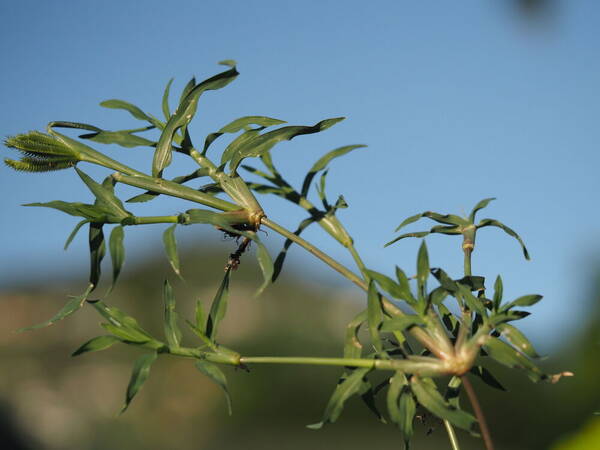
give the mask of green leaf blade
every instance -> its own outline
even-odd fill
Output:
[[[149,376],[151,367],[154,362],[157,358],[157,352],[147,354],[140,357],[135,361],[131,377],[127,388],[125,401],[120,413],[121,414],[127,410],[132,400],[137,394]]]
[[[223,391],[225,395],[228,409],[228,412],[231,417],[232,413],[232,403],[230,395],[227,384],[226,378],[224,374],[218,366],[205,360],[196,361],[195,366],[199,371],[205,375],[220,387]]]

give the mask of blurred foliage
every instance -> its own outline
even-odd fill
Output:
[[[0,394],[5,428],[12,423],[29,442],[29,449],[221,449],[232,448],[325,449],[335,445],[350,449],[374,445],[400,447],[403,439],[397,429],[372,420],[358,398],[350,401],[340,422],[316,432],[302,426],[319,420],[327,397],[339,377],[339,368],[292,366],[257,366],[248,373],[225,367],[233,400],[233,416],[229,418],[223,393],[193,367],[193,361],[161,357],[148,381],[125,415],[116,418],[130,373],[131,360],[141,353],[134,348],[118,346],[101,352],[72,358],[68,356],[84,341],[99,334],[98,316],[91,306],[78,313],[78,320],[69,320],[35,332],[14,334],[16,328],[38,322],[53,313],[67,294],[79,289],[71,285],[47,284],[6,288],[0,297],[5,313],[1,316],[2,346]],[[580,438],[568,437],[590,420],[600,404],[598,345],[600,341],[600,275],[587,297],[595,299],[595,312],[579,336],[565,336],[565,347],[546,363],[547,372],[569,369],[577,375],[556,385],[530,383],[526,377],[499,366],[495,373],[512,395],[507,395],[481,384],[477,387],[499,449],[547,449],[560,439],[569,439],[556,449],[587,448],[573,446],[594,430],[586,428]],[[302,349],[309,348],[318,356],[340,356],[343,344],[343,325],[362,308],[360,295],[349,286],[311,286],[288,276],[297,270],[291,264],[276,285],[270,287],[261,298],[252,298],[259,270],[248,254],[233,276],[229,315],[222,324],[222,342],[250,355],[302,355]],[[161,273],[166,273],[168,263],[162,255],[156,258],[146,257],[144,266],[129,266],[122,275],[123,281],[113,292],[111,303],[139,318],[144,327],[159,334],[162,324],[161,308],[147,307],[160,301]],[[196,298],[211,298],[223,273],[215,261],[226,259],[234,243],[222,242],[222,248],[189,250],[180,261],[188,283],[172,279],[182,317],[192,318]],[[441,424],[424,415],[418,425],[413,449],[448,448],[447,438]],[[461,432],[461,449],[481,448],[481,441]]]

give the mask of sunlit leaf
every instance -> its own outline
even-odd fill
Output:
[[[539,358],[538,354],[531,343],[523,333],[519,330],[513,326],[507,323],[496,326],[496,328],[506,340],[520,351],[526,355],[531,358]]]
[[[112,332],[117,336],[123,339],[133,342],[146,342],[154,340],[148,332],[141,328],[136,319],[124,313],[116,307],[107,305],[103,302],[99,300],[91,303],[94,308],[107,320],[110,326],[105,328]]]
[[[110,190],[105,188],[102,184],[97,183],[82,171],[77,168],[74,168],[80,177],[95,196],[97,201],[97,206],[100,206],[118,219],[123,219],[131,215],[125,210],[121,201]]]
[[[134,118],[151,122],[151,118],[145,113],[141,109],[134,105],[125,101],[116,99],[110,99],[112,100],[107,100],[100,103],[100,106],[113,109],[121,109],[126,111],[130,113]]]
[[[94,285],[89,285],[85,292],[79,296],[69,296],[70,300],[66,303],[62,309],[56,313],[53,317],[46,321],[39,324],[27,327],[22,328],[16,331],[20,332],[32,330],[46,327],[55,323],[69,316],[79,310],[83,305],[87,299],[88,295],[90,294],[93,289]]]
[[[488,355],[490,357],[502,364],[511,368],[518,368],[524,370],[529,378],[534,382],[536,382],[547,378],[547,376],[541,372],[539,368],[522,353],[516,350],[506,343],[496,338],[492,337],[485,343],[484,349]]]
[[[393,244],[398,241],[409,237],[422,238],[430,234],[430,232],[428,231],[424,231],[422,232],[418,232],[408,233],[401,235],[390,241],[385,244],[384,247],[386,247]]]
[[[89,222],[105,222],[107,214],[105,210],[97,206],[93,205],[76,202],[66,202],[56,200],[58,201],[54,201],[43,203],[33,203],[25,204],[22,206],[35,207],[45,207],[59,210],[73,216],[83,217]]]
[[[290,140],[299,135],[310,134],[326,130],[344,118],[333,118],[324,120],[312,126],[286,126],[254,137],[239,147],[231,157],[230,164],[230,170],[234,172],[242,160],[248,157],[257,157],[267,152],[278,143],[285,140]]]
[[[200,360],[195,363],[196,368],[205,375],[207,376],[220,387],[223,391],[225,395],[227,403],[229,415],[233,414],[232,413],[232,404],[230,395],[228,390],[226,378],[224,374],[217,365],[204,360]]]
[[[88,341],[81,346],[73,352],[71,356],[77,356],[84,353],[98,351],[106,349],[118,342],[121,342],[121,340],[115,336],[111,335],[102,335],[94,338]]]
[[[478,211],[486,207],[492,201],[496,199],[497,198],[486,198],[477,203],[471,212],[469,216],[469,221],[474,224],[475,218],[475,217]]]
[[[189,124],[196,112],[200,95],[206,91],[220,89],[227,85],[237,77],[238,73],[234,67],[224,72],[218,74],[194,86],[182,99],[174,114],[170,117],[165,126],[158,141],[154,155],[152,167],[152,177],[161,177],[164,169],[170,164],[172,148],[171,147],[175,134],[180,128],[185,127]]]
[[[170,88],[174,79],[172,77],[168,82],[166,86],[163,94],[162,101],[161,105],[163,114],[166,120],[168,121],[171,115],[169,105],[169,98]]]
[[[532,306],[540,301],[544,297],[536,294],[531,295],[527,295],[519,297],[513,301],[501,307],[499,311],[506,311],[516,306]]]
[[[301,195],[305,197],[307,196],[310,185],[315,175],[320,171],[325,169],[331,160],[332,161],[334,159],[344,155],[358,148],[366,147],[366,145],[350,145],[341,147],[340,147],[329,152],[320,158],[310,169],[305,177],[301,191]]]
[[[139,391],[148,377],[149,375],[151,366],[157,358],[157,353],[153,352],[142,356],[137,359],[134,364],[132,374],[127,388],[125,402],[120,412],[120,414],[126,411],[133,399]]]

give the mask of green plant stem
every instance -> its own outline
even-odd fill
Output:
[[[118,182],[143,189],[153,192],[164,194],[198,203],[224,211],[232,211],[241,209],[238,205],[210,195],[202,193],[191,188],[168,180],[146,176],[130,176],[117,172],[111,176]]]
[[[472,249],[464,249],[464,275],[466,276],[470,276],[472,275],[471,266],[471,261]]]
[[[465,390],[472,406],[476,417],[478,421],[484,442],[486,450],[494,450],[493,442],[491,436],[483,411],[479,403],[477,396],[466,374],[461,376],[463,386],[465,387]]]
[[[340,264],[328,255],[319,250],[319,249],[292,232],[265,217],[262,220],[262,224],[304,248],[306,250],[327,264],[339,273],[365,291],[368,291],[368,284],[353,272],[344,266]]]
[[[133,225],[153,224],[164,223],[179,223],[179,215],[173,215],[171,216],[148,216],[142,217],[136,216],[131,219]]]
[[[364,359],[360,358],[337,358],[315,357],[278,357],[267,356],[263,357],[241,357],[239,360],[240,364],[290,364],[307,365],[330,366],[355,367],[369,368],[377,370],[384,370],[408,372],[422,376],[438,376],[443,374],[443,366],[439,361],[433,358],[414,360],[407,359],[397,360]]]
[[[457,438],[456,434],[452,425],[448,420],[444,419],[443,422],[447,432],[451,445],[453,450],[460,450],[460,447]]]
[[[333,259],[299,236],[281,226],[265,217],[261,220],[264,225],[300,246],[328,265],[355,284],[364,291],[368,291],[368,284],[353,272]],[[413,327],[408,330],[424,346],[441,359],[447,359],[452,356],[440,350],[437,342],[426,333],[423,329],[417,327]],[[406,314],[388,299],[382,296],[382,303],[385,311],[392,316],[403,316]]]
[[[360,256],[357,251],[354,245],[349,245],[348,249],[354,260],[357,266],[357,267],[363,275],[364,280],[368,282],[369,278],[367,274],[366,273],[366,267]]]

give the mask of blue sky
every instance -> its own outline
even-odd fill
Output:
[[[419,242],[406,241],[385,250],[381,246],[394,236],[393,230],[403,218],[424,210],[466,214],[480,198],[498,197],[481,216],[500,219],[520,233],[534,258],[526,263],[515,240],[492,229],[481,230],[473,271],[491,278],[502,272],[508,297],[539,292],[546,296],[523,325],[543,351],[558,343],[585,315],[589,281],[596,266],[600,240],[598,200],[600,85],[599,35],[600,5],[592,0],[575,2],[555,1],[548,15],[527,18],[515,14],[514,2],[463,1],[450,5],[400,1],[360,2],[306,1],[218,2],[170,1],[122,2],[25,1],[0,3],[3,68],[0,78],[2,134],[6,136],[43,127],[51,120],[85,121],[107,129],[135,128],[140,124],[124,112],[100,108],[98,102],[112,97],[127,100],[158,116],[163,86],[175,76],[171,106],[192,74],[201,79],[221,71],[216,61],[235,58],[241,75],[228,88],[204,95],[191,131],[199,139],[235,118],[246,115],[266,115],[306,126],[328,117],[346,116],[347,120],[326,131],[277,146],[272,155],[296,185],[317,158],[330,149],[347,144],[369,144],[332,164],[327,187],[332,199],[342,192],[351,208],[340,213],[370,268],[391,274],[395,263],[411,272]],[[18,207],[23,203],[54,200],[91,201],[73,171],[44,174],[18,174],[5,167],[0,168],[2,257],[1,285],[61,272],[87,277],[87,245],[82,234],[66,254],[61,246],[77,219],[51,210]],[[461,269],[460,239],[434,236],[428,240],[432,265],[445,267],[458,277]],[[126,230],[129,257],[160,251],[162,226],[152,228]],[[293,229],[304,215],[263,196],[268,215]],[[143,170],[150,170],[150,150],[107,148],[109,153]],[[317,228],[305,233],[308,238],[348,264],[352,261]],[[189,204],[156,202],[132,210],[141,214],[167,214],[187,209]],[[292,254],[310,274],[320,276],[327,268],[296,251]],[[179,158],[169,170],[170,177],[191,171],[185,161]],[[180,237],[190,243],[198,232],[185,230]],[[82,166],[97,179],[107,172]],[[275,250],[279,243],[272,233],[268,238]],[[330,281],[343,283],[333,272]],[[6,148],[4,156],[17,156]]]

